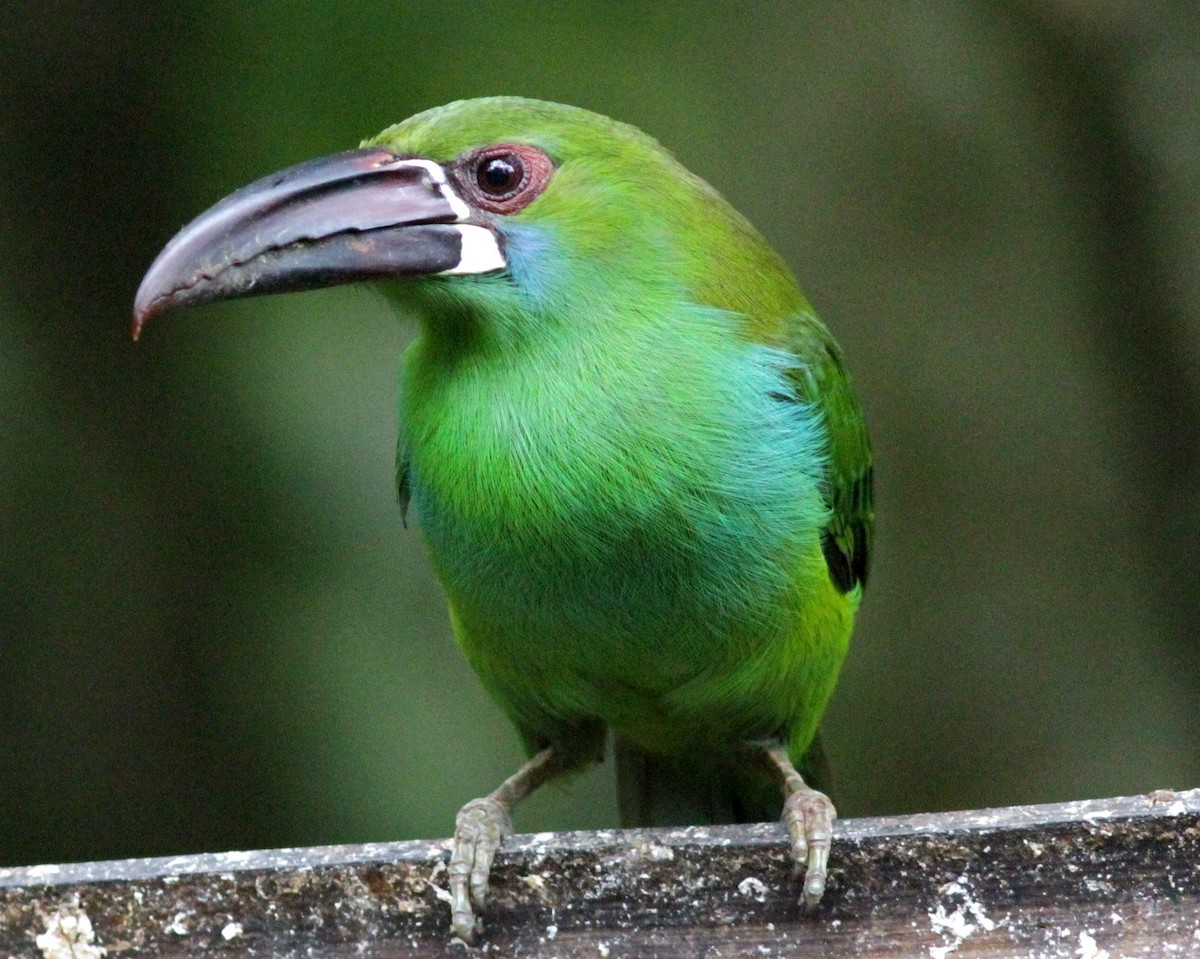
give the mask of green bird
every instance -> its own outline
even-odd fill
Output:
[[[839,674],[866,578],[873,526],[871,453],[864,422],[837,344],[811,309],[786,265],[754,228],[712,189],[640,130],[582,109],[521,98],[499,97],[456,102],[412,117],[348,152],[300,164],[238,190],[183,229],[160,254],[136,295],[134,337],[151,316],[214,300],[371,280],[420,328],[402,362],[398,486],[402,508],[418,518],[462,652],[523,738],[530,759],[495,791],[466,805],[458,816],[449,870],[453,932],[469,942],[479,935],[490,867],[519,800],[544,782],[601,758],[609,729],[614,734],[622,820],[637,825],[760,820],[782,816],[809,906],[823,895],[835,807],[801,776],[820,766],[818,725]]]

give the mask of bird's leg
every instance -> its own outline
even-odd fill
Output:
[[[808,786],[791,761],[787,748],[782,743],[768,743],[761,746],[767,758],[781,778],[785,798],[782,819],[790,835],[792,857],[796,874],[804,873],[804,888],[802,900],[808,908],[814,907],[822,897],[825,887],[833,824],[836,818],[836,811],[830,799],[823,793]]]
[[[469,801],[458,813],[449,870],[449,885],[453,932],[467,943],[473,943],[483,924],[475,913],[483,911],[487,899],[489,873],[494,856],[504,837],[512,832],[512,811],[518,802],[534,790],[568,768],[559,749],[551,746],[539,751],[489,795]]]

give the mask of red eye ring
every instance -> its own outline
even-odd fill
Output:
[[[527,144],[501,143],[472,151],[462,157],[457,164],[457,179],[466,197],[473,205],[489,212],[506,215],[518,212],[539,196],[546,186],[554,170],[553,160],[539,148]]]

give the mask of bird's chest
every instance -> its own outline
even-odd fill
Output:
[[[579,672],[597,675],[613,669],[626,676],[641,663],[667,681],[692,668],[700,648],[737,641],[760,611],[788,590],[792,562],[824,519],[818,491],[821,453],[808,425],[767,397],[780,384],[732,371],[712,382],[670,384],[635,370],[624,376],[598,376],[546,366],[540,374],[506,378],[484,375],[426,380],[404,398],[403,431],[414,507],[436,568],[462,625],[459,639],[532,664],[554,657],[571,660]]]
[[[413,442],[409,455],[414,507],[436,567],[456,609],[476,622],[487,621],[521,634],[527,646],[544,637],[605,635],[610,643],[677,623],[705,592],[719,588],[729,528],[714,527],[716,470],[693,455],[685,435],[666,436],[661,428],[646,429],[632,417],[572,404],[550,412],[538,404],[499,399],[457,426],[456,442],[428,450]]]

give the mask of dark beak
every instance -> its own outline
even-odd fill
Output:
[[[177,308],[219,300],[314,288],[383,277],[489,272],[506,266],[497,233],[481,223],[467,223],[472,212],[454,190],[441,166],[428,160],[400,158],[385,148],[371,147],[305,162],[257,181],[233,193],[183,228],[165,247],[147,273],[136,295],[132,331],[135,340],[148,319]]]

